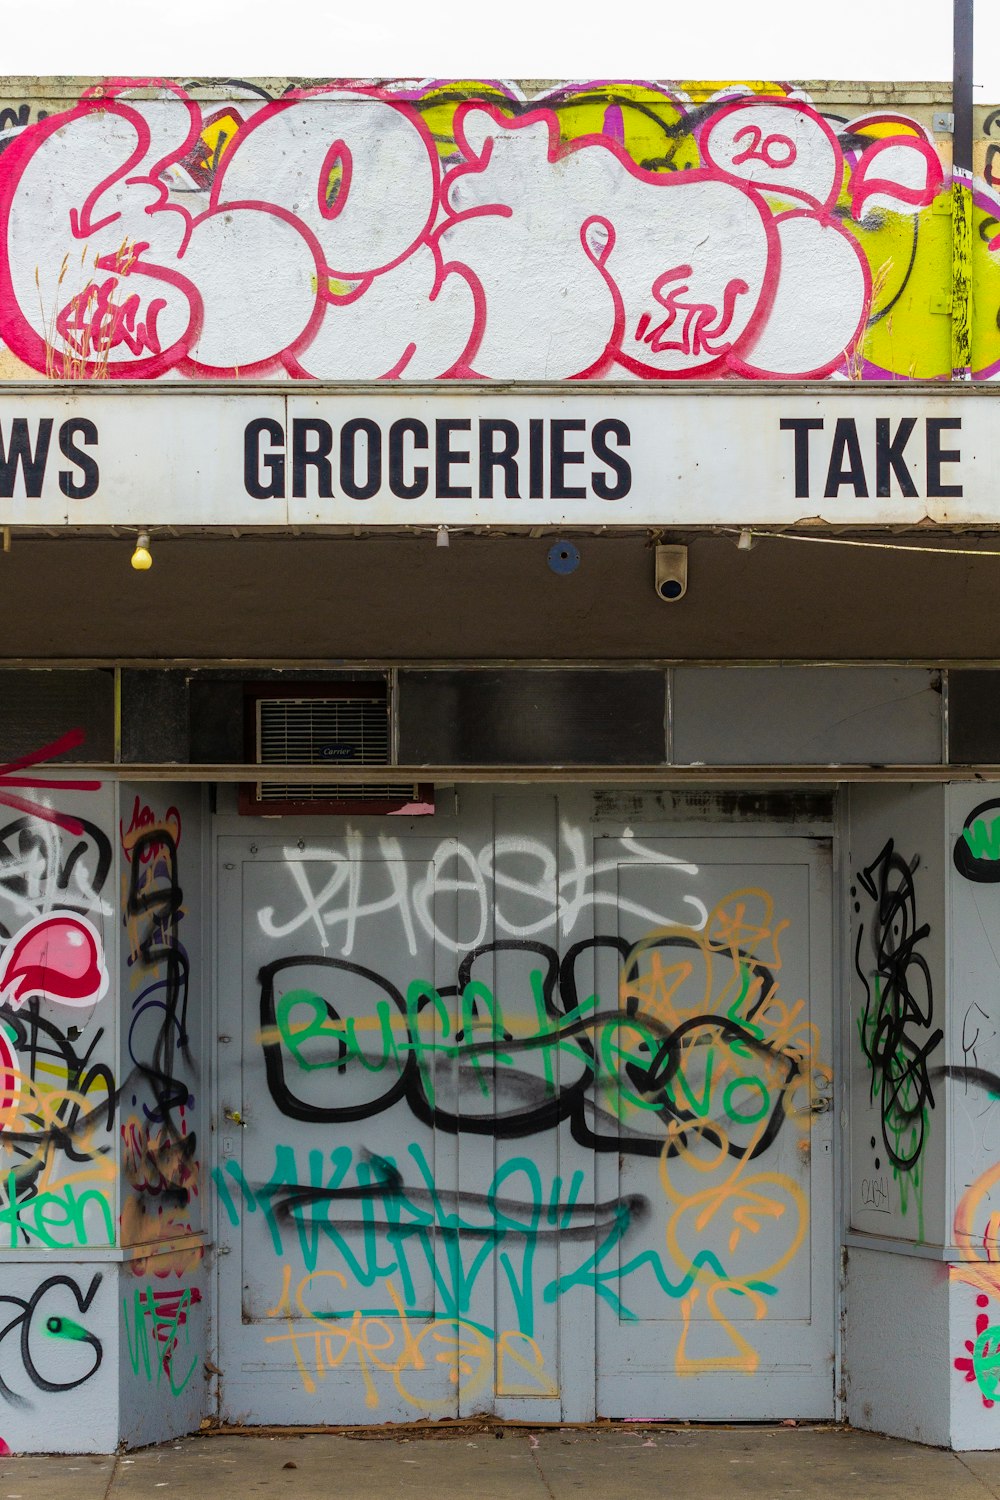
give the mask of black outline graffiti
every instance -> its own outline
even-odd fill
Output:
[[[129,882],[124,921],[135,935],[140,962],[156,977],[135,999],[128,1043],[134,1067],[129,1082],[145,1081],[154,1100],[153,1107],[142,1101],[147,1137],[143,1151],[144,1159],[162,1161],[174,1178],[154,1190],[130,1182],[134,1200],[143,1204],[148,1196],[177,1209],[190,1204],[197,1160],[197,1131],[180,1129],[173,1113],[188,1103],[190,1089],[189,1078],[175,1069],[178,1052],[187,1071],[194,1072],[188,1029],[190,962],[178,935],[183,909],[183,892],[179,882],[177,840],[167,827],[155,825],[138,835],[129,847]],[[163,1010],[150,1057],[137,1056],[132,1046],[133,1031],[140,1016],[153,1006]],[[161,1128],[154,1139],[150,1132],[154,1124]]]
[[[86,916],[93,914],[93,897],[100,896],[111,869],[113,849],[110,839],[97,825],[86,820],[76,819],[84,832],[61,858],[53,871],[50,867],[57,852],[57,839],[59,832],[29,816],[21,816],[0,828],[0,893],[7,892],[19,900],[38,908],[39,915],[48,908],[46,898],[32,888],[26,869],[32,859],[37,862],[34,883],[47,892],[53,890],[59,894],[58,908]],[[79,862],[92,848],[96,856],[96,865],[87,891],[76,900],[70,899],[70,883]],[[9,939],[12,932],[0,921],[0,938]]]
[[[934,1067],[930,1071],[931,1078],[935,1080],[953,1080],[981,1088],[995,1098],[1000,1099],[1000,1075],[988,1069],[968,1064],[948,1064]]]
[[[641,1193],[631,1193],[599,1202],[566,1201],[545,1205],[548,1227],[530,1221],[540,1219],[539,1204],[497,1196],[496,1192],[474,1193],[435,1185],[434,1191],[407,1186],[395,1161],[366,1151],[365,1158],[379,1178],[374,1183],[332,1188],[287,1183],[260,1185],[254,1189],[256,1198],[266,1201],[278,1224],[306,1228],[314,1221],[301,1210],[311,1207],[346,1201],[401,1205],[416,1211],[431,1211],[435,1234],[445,1239],[502,1241],[513,1238],[568,1241],[593,1239],[595,1232],[638,1223],[649,1217],[650,1201]],[[456,1214],[482,1208],[493,1216],[494,1224],[471,1225],[465,1219],[451,1224],[441,1213],[441,1204],[450,1201]],[[340,1233],[351,1229],[371,1231],[371,1218],[346,1219],[338,1213],[335,1226]],[[426,1229],[426,1224],[389,1224],[393,1232],[405,1235]],[[574,1216],[585,1221],[575,1224],[569,1222]],[[326,1216],[315,1222],[328,1223]]]
[[[34,1130],[0,1130],[0,1146],[6,1147],[22,1160],[22,1166],[13,1168],[19,1197],[33,1196],[31,1189],[48,1156],[48,1151],[39,1156],[40,1147],[51,1147],[64,1152],[71,1161],[80,1163],[93,1159],[93,1149],[77,1150],[75,1141],[102,1123],[108,1132],[113,1130],[119,1092],[110,1063],[89,1061],[105,1033],[102,1027],[95,1032],[85,1053],[79,1055],[68,1037],[53,1023],[40,1014],[38,1000],[31,1000],[26,1011],[13,1014],[0,1010],[5,1025],[13,1031],[15,1045],[25,1074],[34,1080],[40,1060],[53,1059],[66,1069],[66,1094],[77,1098],[64,1098],[55,1111],[60,1124],[41,1129],[41,1117],[29,1113],[25,1117],[28,1121],[35,1120],[39,1127]],[[92,1110],[84,1112],[81,1102],[96,1085],[102,1085],[106,1095]],[[105,1145],[99,1150],[105,1155],[111,1147]]]
[[[171,1053],[179,1051],[187,1067],[193,1068],[187,1027],[190,963],[177,937],[183,904],[183,892],[178,880],[177,842],[167,828],[157,827],[141,834],[131,847],[131,859],[125,917],[126,925],[147,919],[149,928],[136,944],[142,964],[150,970],[165,968],[165,978],[155,983],[162,992],[163,1018],[149,1059],[132,1058],[140,1075],[148,1082],[156,1104],[156,1111],[147,1111],[148,1120],[172,1126],[174,1110],[187,1103],[189,1092],[188,1080],[174,1075]],[[166,885],[156,883],[153,876],[166,865]],[[142,858],[149,848],[148,863]],[[183,1139],[194,1141],[193,1134]]]
[[[43,1376],[35,1364],[31,1351],[32,1321],[43,1297],[56,1286],[66,1286],[72,1294],[79,1312],[84,1315],[89,1309],[103,1280],[102,1273],[95,1273],[86,1292],[82,1293],[77,1282],[69,1275],[54,1275],[42,1282],[30,1298],[24,1299],[9,1293],[0,1293],[0,1304],[7,1303],[21,1310],[0,1332],[0,1347],[13,1329],[20,1329],[19,1341],[21,1358],[27,1375],[37,1389],[50,1394],[65,1393],[78,1387],[93,1377],[102,1364],[103,1346],[99,1338],[89,1330],[81,1329],[72,1336],[74,1342],[88,1343],[93,1349],[96,1357],[91,1369],[74,1379],[65,1381],[53,1381]],[[33,1405],[27,1398],[18,1394],[0,1376],[0,1395],[12,1406],[27,1408]],[[51,1325],[62,1322],[57,1316],[49,1316],[46,1321],[47,1332],[59,1337],[59,1330]]]
[[[1000,814],[1000,799],[987,799],[973,808],[964,821],[962,831],[954,846],[953,862],[958,873],[971,882],[990,884],[1000,882],[1000,860],[976,855],[971,848],[966,835],[976,821],[989,812]]]
[[[599,1065],[589,1031],[617,1020],[637,1022],[659,1042],[647,1065],[625,1064],[630,1086],[657,1106],[648,1112],[665,1126],[695,1124],[700,1133],[738,1159],[752,1160],[769,1149],[786,1119],[785,1096],[800,1072],[799,1059],[764,1042],[749,1027],[715,1013],[689,1018],[673,1029],[640,1010],[637,999],[629,997],[624,1010],[610,1009],[567,1021],[578,1005],[577,963],[581,955],[603,947],[616,950],[627,967],[623,979],[627,987],[638,977],[639,956],[623,938],[600,936],[575,942],[562,959],[550,945],[519,939],[497,940],[472,949],[461,961],[457,983],[435,991],[442,999],[461,994],[471,980],[473,965],[482,957],[507,950],[536,954],[543,961],[541,996],[552,1029],[536,1037],[482,1041],[465,1048],[467,1057],[540,1050],[572,1036],[584,1060],[579,1077],[538,1103],[538,1080],[532,1075],[504,1069],[506,1091],[522,1090],[523,1107],[483,1114],[456,1114],[428,1099],[415,1047],[410,1047],[394,1081],[376,1099],[344,1106],[315,1106],[295,1096],[286,1080],[281,1040],[273,1040],[277,1023],[275,978],[299,964],[347,973],[371,983],[405,1017],[406,1003],[399,989],[377,971],[347,960],[326,956],[295,955],[266,964],[259,970],[261,1039],[268,1089],[277,1108],[287,1117],[313,1123],[357,1122],[378,1115],[404,1099],[414,1117],[426,1125],[450,1133],[517,1139],[557,1128],[565,1119],[576,1142],[598,1151],[657,1157],[664,1152],[664,1138],[628,1130],[609,1112],[606,1133],[591,1126],[588,1110],[596,1121],[603,1112],[591,1093]],[[680,1069],[685,1048],[698,1044],[699,1030],[709,1039],[736,1043],[783,1065],[785,1071],[770,1118],[750,1151],[671,1099],[667,1087]],[[740,953],[762,982],[747,1017],[749,1021],[775,989],[773,976],[758,960]],[[658,947],[704,951],[698,940],[670,934],[643,946],[642,953]],[[667,1145],[667,1155],[677,1155],[688,1143],[683,1131]],[[330,1001],[325,1002],[329,1020],[340,1020]],[[432,1003],[428,993],[417,1011]]]
[[[939,1027],[925,1039],[913,1037],[912,1030],[929,1032],[933,1021],[933,986],[928,962],[916,948],[930,933],[929,924],[917,925],[916,896],[912,877],[920,862],[917,855],[908,865],[896,851],[891,837],[873,861],[856,875],[859,885],[877,905],[870,935],[879,985],[878,1014],[873,1017],[873,992],[860,960],[866,924],[859,920],[854,957],[855,969],[865,990],[865,1002],[859,1040],[871,1068],[870,1102],[874,1104],[877,1091],[880,1106],[882,1137],[887,1155],[898,1170],[911,1170],[919,1160],[925,1139],[925,1108],[935,1107],[927,1059],[944,1035]],[[916,969],[927,1003],[922,1011],[911,987],[910,972]],[[910,1151],[903,1153],[898,1147],[904,1131],[913,1131]]]

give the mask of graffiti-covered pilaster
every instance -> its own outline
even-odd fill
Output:
[[[950,1106],[949,1177],[954,1250],[949,1270],[951,1309],[951,1391],[953,1442],[957,1447],[988,1448],[1000,1447],[1000,1422],[996,1411],[998,1376],[997,1348],[1000,1335],[1000,1195],[1000,851],[1000,798],[982,787],[949,789],[951,979],[949,1088]]]
[[[199,1190],[205,1102],[200,795],[193,789],[150,791],[54,772],[42,762],[79,742],[70,735],[0,773],[0,1169],[0,1439],[10,1451],[98,1452],[161,1439],[196,1428],[207,1399],[205,1242]]]
[[[81,737],[70,733],[0,769],[0,1437],[10,1449],[56,1447],[68,1451],[115,1446],[117,1437],[115,1294],[118,1252],[117,1112],[120,1083],[115,965],[107,959],[115,944],[113,786],[53,769],[49,762],[77,745]]]
[[[945,788],[907,785],[851,788],[844,875],[847,912],[845,952],[847,1006],[842,1037],[850,1084],[845,1172],[846,1261],[844,1366],[848,1417],[853,1424],[933,1443],[949,1443],[949,1416],[945,1388],[947,1337],[947,1247],[951,1241],[947,1189],[948,1131],[946,1089],[947,1028]],[[916,1316],[924,1356],[915,1370],[908,1358]],[[886,1366],[912,1365],[907,1382],[886,1380]]]
[[[118,1122],[123,1260],[119,1290],[122,1434],[131,1445],[160,1440],[195,1428],[207,1404],[207,1237],[202,1165],[208,1149],[207,989],[204,956],[202,872],[202,800],[200,788],[159,783],[149,787],[124,782],[118,786],[119,922],[120,927],[122,1088]]]
[[[846,1042],[851,1081],[845,1360],[848,1416],[856,1425],[962,1449],[1000,1448],[1000,1427],[994,1410],[1000,1395],[1000,972],[1000,797],[982,795],[989,788],[953,786],[859,788],[850,795],[851,1008]],[[907,1363],[907,1381],[886,1379],[886,1368]],[[915,1346],[922,1352],[916,1363],[905,1352]]]
[[[949,1243],[944,1187],[945,1143],[942,1112],[942,1080],[934,1076],[944,1061],[944,869],[941,855],[943,795],[941,788],[907,788],[852,793],[849,899],[851,912],[850,993],[850,1122],[849,1225],[854,1229],[916,1246]]]

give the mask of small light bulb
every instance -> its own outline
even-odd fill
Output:
[[[742,529],[739,534],[737,545],[738,550],[745,551],[749,551],[753,549],[754,543],[754,538],[752,532],[748,529]]]
[[[138,536],[135,548],[131,557],[131,567],[137,571],[148,571],[152,566],[152,557],[149,549],[150,539],[148,534],[143,533]]]
[[[447,548],[450,544],[449,530],[446,525],[439,525],[436,529],[436,546],[440,548],[443,547]]]

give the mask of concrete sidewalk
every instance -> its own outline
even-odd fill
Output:
[[[232,1500],[271,1495],[288,1500],[379,1500],[384,1496],[404,1495],[421,1500],[629,1500],[683,1495],[686,1500],[775,1500],[788,1495],[838,1500],[980,1500],[1000,1496],[1000,1454],[955,1454],[838,1428],[714,1428],[655,1427],[637,1431],[507,1430],[499,1440],[492,1431],[455,1431],[446,1436],[379,1437],[202,1435],[125,1456],[0,1458],[0,1500]]]

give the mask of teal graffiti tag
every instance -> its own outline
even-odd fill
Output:
[[[600,1297],[625,1321],[637,1316],[620,1296],[626,1282],[649,1277],[670,1299],[681,1300],[701,1281],[731,1281],[723,1264],[712,1251],[700,1250],[675,1282],[658,1251],[646,1250],[627,1259],[618,1252],[631,1227],[649,1213],[648,1201],[638,1193],[594,1204],[580,1201],[585,1175],[576,1170],[568,1183],[556,1175],[547,1189],[536,1161],[526,1156],[510,1159],[493,1174],[484,1193],[458,1195],[442,1189],[420,1145],[407,1148],[417,1181],[406,1184],[396,1158],[352,1151],[346,1145],[327,1153],[311,1148],[304,1163],[291,1145],[276,1145],[274,1170],[269,1181],[253,1186],[232,1159],[213,1173],[222,1208],[234,1229],[244,1213],[262,1213],[276,1258],[286,1258],[295,1242],[307,1273],[315,1272],[322,1255],[360,1287],[373,1288],[391,1277],[400,1287],[403,1309],[408,1316],[424,1315],[416,1294],[428,1271],[436,1289],[440,1316],[468,1321],[476,1284],[495,1256],[517,1314],[519,1333],[534,1336],[536,1307],[558,1301],[578,1287]],[[561,1271],[553,1280],[540,1275],[537,1248],[548,1236],[562,1236]],[[345,1295],[345,1306],[316,1316],[353,1316],[359,1309],[356,1295]],[[754,1282],[750,1288],[764,1295],[774,1295],[773,1285]],[[385,1315],[387,1308],[360,1307],[361,1316]]]
[[[990,1325],[978,1335],[973,1347],[972,1362],[975,1378],[982,1395],[989,1400],[996,1400],[1000,1389],[1000,1325]]]

